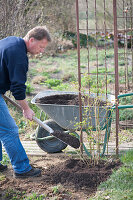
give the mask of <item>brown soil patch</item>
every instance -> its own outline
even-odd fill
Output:
[[[68,94],[64,94],[60,95],[54,95],[38,98],[36,99],[36,103],[45,104],[53,104],[68,105],[79,105],[79,99],[78,95]],[[98,99],[90,98],[87,96],[82,96],[82,105],[88,106],[89,105],[93,105],[94,103],[98,105],[102,106],[106,105],[106,102],[101,101]]]
[[[24,190],[27,195],[33,193],[44,194],[48,197],[45,199],[52,199],[62,200],[64,199],[69,200],[87,200],[91,195],[95,193],[99,184],[107,179],[112,172],[112,169],[119,167],[121,163],[118,161],[114,161],[108,162],[102,161],[97,165],[91,165],[89,161],[86,163],[79,159],[75,159],[71,158],[66,160],[66,159],[51,158],[51,161],[49,155],[49,159],[45,158],[37,159],[32,162],[34,166],[42,169],[42,176],[40,177],[24,179],[23,180],[19,179],[14,179],[12,176],[13,173],[11,168],[8,169],[7,172],[4,172],[5,178],[4,180],[0,181],[0,199],[4,200],[4,199],[8,200],[12,198],[14,194],[10,192],[13,191],[19,192],[18,199],[22,199]],[[52,188],[57,186],[58,190],[55,192]],[[9,196],[4,197],[8,189]],[[53,163],[52,165],[49,163]]]
[[[89,160],[87,163],[79,159],[70,159],[68,160],[67,160],[63,163],[61,165],[59,164],[55,166],[50,166],[50,167],[46,173],[44,175],[44,181],[53,184],[58,184],[60,183],[66,186],[68,185],[77,190],[79,190],[83,188],[95,190],[100,183],[106,180],[108,176],[112,173],[112,169],[118,166],[121,163],[116,162],[106,163],[106,162],[101,160],[99,163],[100,164],[95,165],[95,166],[89,163]]]

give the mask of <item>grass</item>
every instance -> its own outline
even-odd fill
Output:
[[[98,69],[98,73],[106,73],[106,71],[105,67],[102,67]],[[114,68],[109,68],[111,69],[107,69],[107,72],[114,72]],[[90,72],[92,73],[97,73],[97,70],[95,69]]]
[[[72,80],[73,81],[77,81],[78,79],[78,69],[77,54],[77,50],[68,50],[68,51],[53,57],[51,56],[44,55],[43,57],[39,58],[30,59],[30,65],[31,65],[29,72],[29,76],[32,77],[37,75],[41,75],[45,77],[46,80],[42,83],[40,84],[44,84],[50,88],[54,87],[57,91],[56,86],[60,89],[59,85],[61,85],[61,88],[66,89],[65,85],[63,86],[62,84],[66,83],[66,79],[63,78],[70,74],[74,76],[68,80],[67,79],[67,83],[71,85]],[[105,64],[105,60],[106,58],[107,68],[107,72],[114,72],[114,50],[115,49],[111,48],[106,49],[106,53],[104,49],[99,49],[97,53],[95,46],[94,48],[90,47],[89,50],[89,55],[88,57],[88,52],[85,48],[81,48],[80,53],[80,59],[81,73],[87,73],[88,69],[88,58],[89,60],[89,64],[90,72],[95,74],[97,70],[96,69],[98,64],[98,69],[99,73],[103,73],[104,74],[106,73]],[[57,79],[61,81],[63,82],[61,83],[56,85],[55,82],[51,84],[51,80],[49,79]],[[108,77],[108,83],[110,83],[114,84],[115,79],[110,78],[109,74]],[[105,82],[105,78],[104,76],[100,77],[99,75],[99,79]],[[123,54],[123,49],[119,49],[119,53]],[[123,76],[123,70],[120,70],[120,76]],[[122,61],[120,61],[120,66],[124,64],[122,59]],[[31,66],[35,65],[36,65],[36,69],[35,69]],[[96,79],[96,77],[93,78]]]
[[[73,73],[77,72],[77,50],[70,50],[65,53],[57,55],[59,56],[53,57],[44,56],[43,59],[37,59],[36,64],[36,68],[38,68],[42,67],[46,70],[52,66],[57,66],[55,67],[59,70],[54,71],[57,73],[61,71],[62,71],[62,73],[67,71],[67,73],[70,72],[70,73],[75,72]],[[81,69],[85,71],[88,64],[88,54],[86,49],[81,49]],[[105,53],[104,50],[99,50],[99,57],[98,55],[99,60],[99,64],[102,65],[104,64]],[[90,62],[96,60],[96,52],[95,48],[90,48],[90,54],[89,58]],[[113,49],[109,49],[107,53],[107,58],[113,58]],[[32,60],[31,58],[31,62],[34,62],[33,58]],[[34,74],[34,71],[32,71],[31,74]]]
[[[52,89],[58,91],[70,91],[70,84],[66,83],[61,83],[61,84],[55,87],[53,85]],[[72,88],[71,89],[72,91]]]
[[[112,200],[132,200],[133,198],[133,150],[131,150],[127,152],[122,154],[121,157],[121,161],[123,164],[117,171],[115,170],[114,169],[113,173],[108,180],[100,185],[97,192],[95,196],[91,198],[88,199],[91,200],[103,200],[107,199]]]

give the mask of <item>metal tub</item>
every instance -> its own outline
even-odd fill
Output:
[[[79,123],[80,122],[79,117],[79,106],[77,105],[68,105],[48,104],[44,104],[36,103],[36,99],[38,98],[56,95],[70,94],[74,95],[78,95],[78,92],[74,92],[54,91],[43,91],[39,93],[31,100],[32,105],[33,104],[35,104],[42,110],[52,119],[60,126],[64,129],[69,130],[73,130],[77,129],[77,123]],[[84,128],[86,128],[89,126],[93,127],[94,130],[98,124],[102,130],[105,125],[106,125],[108,117],[108,114],[111,108],[111,105],[113,105],[115,101],[115,99],[114,95],[107,95],[107,101],[111,104],[108,106],[98,106],[100,107],[92,106],[82,106],[82,111],[83,121],[85,116],[86,122]],[[101,100],[104,101],[106,101],[106,97],[103,93],[102,95],[99,95]],[[96,94],[91,94],[90,97],[95,98],[96,98]],[[97,117],[98,121],[96,119]]]

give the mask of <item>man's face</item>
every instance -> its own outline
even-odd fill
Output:
[[[44,52],[45,49],[48,44],[48,43],[47,39],[37,40],[36,39],[32,37],[32,38],[29,39],[29,41],[28,52],[32,54],[33,55],[39,54]]]

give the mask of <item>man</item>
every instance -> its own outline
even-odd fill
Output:
[[[2,143],[10,159],[14,172],[14,177],[19,178],[24,178],[38,176],[42,175],[40,169],[32,168],[30,164],[29,165],[29,160],[23,147],[20,141],[18,132],[18,128],[14,120],[11,116],[9,112],[8,108],[2,96],[6,91],[11,90],[12,94],[22,108],[24,117],[31,120],[34,115],[34,111],[30,109],[26,100],[26,88],[25,84],[27,79],[26,75],[28,70],[28,59],[27,54],[28,52],[33,55],[43,53],[47,45],[51,40],[50,35],[46,27],[41,26],[37,26],[28,32],[26,36],[23,38],[12,36],[0,40],[0,161],[2,161]],[[0,172],[6,170],[7,166],[0,164]]]

